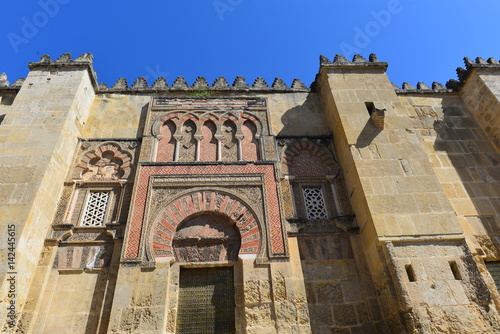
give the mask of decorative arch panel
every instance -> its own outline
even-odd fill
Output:
[[[170,165],[166,166],[144,165],[140,167],[126,233],[123,261],[154,261],[159,257],[173,256],[172,242],[175,234],[183,221],[194,215],[212,213],[228,219],[237,227],[241,237],[241,246],[239,254],[255,255],[259,262],[267,258],[287,258],[288,253],[274,168],[273,164],[244,164],[239,165]]]
[[[106,142],[101,144],[95,149],[91,149],[84,153],[73,172],[72,178],[87,181],[111,181],[115,180],[126,179],[130,176],[132,168],[132,155],[129,151],[122,149],[118,143],[112,142]]]
[[[240,110],[228,111],[217,110],[213,111],[195,111],[177,110],[169,112],[158,117],[154,120],[151,130],[151,135],[156,138],[157,142],[155,161],[159,162],[222,161],[255,161],[261,158],[263,145],[260,141],[264,130],[262,121],[255,115],[249,112]],[[171,149],[176,151],[173,155]]]

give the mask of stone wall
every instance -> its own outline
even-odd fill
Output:
[[[89,63],[85,62],[76,67],[67,68],[61,65],[67,61],[62,59],[60,68],[50,68],[50,65],[34,65],[10,109],[2,124],[3,139],[0,145],[0,159],[2,163],[0,170],[1,199],[0,210],[0,232],[7,236],[7,225],[12,224],[16,225],[16,254],[17,286],[18,294],[16,298],[18,310],[22,309],[34,275],[37,262],[42,250],[43,242],[54,214],[62,189],[64,179],[72,162],[77,139],[88,116],[95,93],[92,80],[88,73]],[[6,296],[6,286],[3,280],[7,266],[1,266],[2,296]],[[2,242],[0,251],[4,260],[6,257],[6,243]],[[2,306],[0,315],[4,320],[6,308]]]
[[[150,88],[143,77],[129,87],[123,78],[110,88],[97,84],[88,53],[73,61],[67,53],[54,62],[46,56],[31,65],[29,77],[17,85],[0,87],[0,234],[7,235],[7,225],[16,224],[18,277],[16,303],[19,320],[16,328],[3,327],[3,332],[34,333],[176,333],[182,273],[191,268],[229,267],[234,277],[235,328],[237,333],[487,333],[498,332],[500,298],[484,261],[500,261],[500,160],[496,111],[499,97],[494,61],[467,63],[467,73],[447,89],[441,85],[395,88],[384,73],[388,65],[371,55],[369,61],[357,55],[351,62],[338,55],[333,62],[322,56],[319,76],[314,89],[308,89],[296,79],[290,88],[277,78],[271,88],[259,77],[251,87],[239,76],[231,87],[221,77],[210,87],[201,76],[191,87],[180,77],[169,87],[161,77]],[[89,190],[109,191],[111,209],[97,226],[80,225]],[[309,216],[310,200],[319,198],[326,203],[319,216]],[[3,283],[0,316],[5,318],[7,284]],[[306,198],[302,191],[313,188],[317,197]]]
[[[441,106],[449,115],[462,116],[440,122],[435,111],[427,106],[427,95],[419,91],[411,97],[398,99],[384,72],[386,64],[371,58],[369,62],[358,58],[352,63],[339,56],[332,62],[323,59],[320,86],[322,96],[326,96],[325,102],[334,136],[339,159],[344,171],[352,205],[361,229],[361,236],[367,252],[368,261],[382,305],[388,305],[383,310],[385,320],[391,332],[407,331],[418,332],[429,320],[429,315],[414,316],[411,302],[415,296],[406,300],[406,291],[400,287],[402,276],[394,276],[394,271],[401,270],[401,264],[394,269],[394,254],[383,251],[383,241],[400,242],[413,239],[436,240],[433,247],[437,258],[446,248],[443,239],[464,239],[463,229],[455,214],[466,208],[441,187],[443,182],[452,181],[462,188],[460,173],[470,175],[467,167],[475,170],[473,155],[467,156],[465,141],[469,141],[470,145],[486,145],[485,138],[474,125],[456,106],[461,104],[458,99],[449,99]],[[481,325],[475,326],[473,321],[462,323],[462,327],[474,331],[493,331],[489,317],[498,318],[496,309],[490,314],[481,311],[482,304],[472,298],[469,307],[475,307],[474,316]],[[447,170],[437,170],[433,159],[437,151],[449,148],[452,153],[463,153],[453,157],[456,162],[463,161],[462,168],[453,165],[452,160],[448,160]],[[429,271],[451,272],[449,264],[443,258],[436,262],[425,261],[424,266],[433,266]],[[445,308],[457,302],[446,298],[437,298],[433,305]],[[476,203],[484,205],[489,214],[496,214],[489,199],[477,198]],[[470,272],[469,280],[480,276],[478,267],[474,265],[467,268]],[[478,178],[481,173],[488,176],[487,170],[477,171]],[[491,166],[491,162],[485,161],[481,168]],[[491,298],[483,304],[493,305]],[[459,312],[469,312],[464,308]]]

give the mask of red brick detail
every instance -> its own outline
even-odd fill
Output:
[[[242,146],[242,156],[244,161],[256,161],[259,159],[258,146],[258,142],[256,138],[257,128],[253,122],[247,120],[242,124],[241,130],[244,136],[241,142]]]
[[[188,196],[184,198],[187,208],[188,209],[186,211],[188,215],[190,215],[198,211],[195,208],[192,198],[192,196]]]
[[[264,190],[266,194],[268,212],[269,236],[271,243],[270,254],[285,254],[285,247],[283,229],[278,197],[276,182],[274,176],[274,169],[273,165],[257,165],[249,164],[243,165],[173,166],[142,166],[139,171],[139,174],[136,185],[134,202],[129,224],[130,226],[126,239],[126,245],[125,256],[128,258],[135,258],[139,256],[139,250],[140,240],[144,226],[144,217],[149,179],[150,175],[179,175],[194,174],[203,175],[224,174],[228,175],[235,174],[264,174]],[[172,211],[178,211],[174,204],[176,201],[166,207],[165,212],[170,219],[167,221],[175,227],[186,217],[182,217],[180,212],[178,218]],[[210,210],[202,203],[208,203],[207,198],[214,199],[214,209],[216,196],[214,192],[205,191],[203,193],[193,194],[198,198],[199,204],[203,211]],[[228,200],[225,212],[239,214],[240,212],[234,212],[240,203],[237,199],[232,198]],[[242,244],[242,249],[249,249],[256,246],[248,246]],[[157,228],[156,225],[159,221],[154,223],[153,229]],[[231,204],[231,200],[237,203]]]
[[[178,201],[176,201],[175,204],[174,204],[178,211],[180,215],[181,219],[181,220],[189,215],[186,213],[180,200]]]
[[[200,192],[197,193],[192,196],[196,196],[197,200],[198,198],[197,204],[198,202],[197,208],[196,206],[197,211],[202,211],[203,205],[203,194]]]
[[[226,120],[230,120],[234,122],[237,122],[239,118],[238,117],[238,116],[230,112],[226,113],[221,117],[221,119]]]
[[[174,226],[177,226],[180,222],[180,221],[174,213],[170,210],[166,210],[165,213],[169,216],[171,220],[174,224]]]
[[[206,121],[201,128],[201,132],[204,138],[200,142],[200,150],[199,161],[217,161],[217,141],[215,138],[216,128],[215,123],[211,121]]]
[[[211,211],[215,211],[216,207],[216,195],[218,195],[214,192],[213,191],[210,195],[210,203],[209,210]]]
[[[234,219],[236,218],[235,211],[238,207],[240,204],[239,202],[235,201],[234,201],[230,209],[229,208],[228,216],[232,217]]]
[[[255,225],[252,229],[244,234],[241,235],[242,240],[246,240],[247,239],[251,236],[256,235],[260,234],[259,233],[258,227]]]
[[[225,196],[221,204],[220,208],[220,212],[225,213],[226,207],[230,199],[230,197],[229,196]]]
[[[161,138],[158,144],[157,152],[156,161],[161,162],[169,162],[174,161],[175,147],[175,143],[176,141],[173,136],[176,130],[176,124],[172,121],[167,121],[160,129]]]
[[[245,254],[253,253],[253,250],[248,250],[252,248],[254,249],[258,247],[259,247],[259,240],[254,240],[248,242],[242,243],[240,251],[240,253]]]

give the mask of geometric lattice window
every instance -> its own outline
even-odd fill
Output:
[[[80,225],[83,226],[95,227],[98,226],[103,226],[110,193],[109,191],[92,191],[88,194],[83,216]]]
[[[325,203],[323,193],[321,187],[303,187],[302,189],[305,206],[306,207],[307,219],[314,220],[327,219],[327,215]]]

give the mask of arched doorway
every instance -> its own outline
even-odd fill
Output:
[[[177,261],[184,263],[198,264],[207,263],[213,264],[208,267],[200,266],[192,267],[188,265],[180,267],[177,322],[176,333],[235,333],[235,312],[234,275],[232,266],[212,266],[218,262],[226,264],[237,260],[241,242],[241,237],[238,229],[230,218],[211,212],[206,212],[189,217],[179,224],[172,243],[174,255]]]

